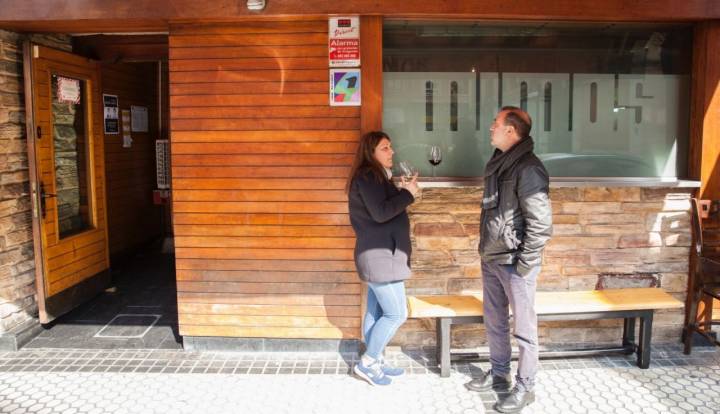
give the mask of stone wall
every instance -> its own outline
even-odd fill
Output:
[[[545,250],[543,270],[538,280],[538,291],[595,290],[601,273],[653,273],[658,276],[661,287],[681,300],[685,299],[691,239],[689,201],[693,189],[620,187],[558,187],[551,190],[555,234]],[[413,239],[413,278],[407,282],[407,294],[457,294],[482,292],[481,264],[477,251],[482,188],[478,187],[424,188],[422,198],[410,208]],[[619,343],[622,329],[621,321],[554,322],[540,323],[540,345],[607,343]],[[394,344],[408,347],[435,346],[435,326],[432,320],[408,320],[394,340]],[[656,313],[653,330],[654,341],[679,341],[683,320],[683,310]],[[453,344],[457,347],[470,348],[485,345],[483,325],[467,325],[453,328]],[[638,280],[620,277],[612,286],[635,285]]]
[[[36,325],[37,311],[32,234],[31,209],[29,194],[26,136],[24,123],[25,117],[23,94],[22,42],[27,36],[0,30],[0,348],[7,346],[3,339],[14,338],[12,334],[24,326]],[[38,36],[32,35],[31,40],[49,46],[70,51],[70,38],[66,36]]]

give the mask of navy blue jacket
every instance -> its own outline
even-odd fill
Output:
[[[349,191],[349,211],[351,223],[356,235],[355,258],[356,268],[361,279],[366,282],[379,283],[403,280],[410,277],[410,259],[411,255],[410,224],[406,209],[415,199],[408,190],[398,188],[388,179],[379,180],[371,171],[360,171],[352,181]]]

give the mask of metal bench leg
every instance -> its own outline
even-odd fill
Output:
[[[437,334],[436,339],[437,343],[436,344],[437,360],[440,366],[440,377],[450,377],[450,344],[451,318],[438,318],[436,322],[436,330]]]
[[[635,318],[628,317],[624,319],[623,333],[622,345],[630,350],[625,354],[630,354],[635,352],[634,348],[635,346]]]
[[[645,369],[649,368],[650,361],[651,347],[652,324],[653,318],[653,312],[651,311],[640,318],[640,330],[639,345],[637,357],[638,365],[641,369]]]

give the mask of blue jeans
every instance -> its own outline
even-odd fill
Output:
[[[385,283],[368,283],[367,308],[363,323],[363,331],[366,347],[365,354],[374,359],[379,359],[382,355],[384,349],[395,334],[397,330],[407,319],[407,307],[404,281]]]

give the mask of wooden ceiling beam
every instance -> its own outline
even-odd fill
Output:
[[[192,0],[4,0],[0,20],[0,28],[21,31],[78,33],[109,32],[142,32],[167,31],[171,22],[205,22],[276,18],[319,17],[334,14],[357,14],[404,18],[444,18],[590,21],[700,21],[720,18],[720,3],[716,0],[602,0],[550,0],[546,1],[528,0],[447,0],[443,1],[361,0],[334,1],[330,0],[267,0],[267,7],[262,12],[252,12],[247,9],[245,0],[215,0],[207,3]]]

